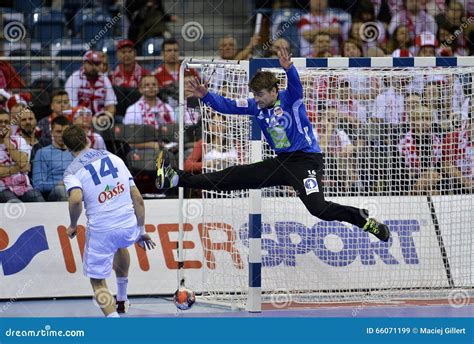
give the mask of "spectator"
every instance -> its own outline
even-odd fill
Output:
[[[404,106],[404,97],[402,94],[403,77],[394,75],[390,81],[388,77],[383,77],[383,87],[380,94],[376,98],[375,102],[374,117],[381,119],[384,123],[399,124],[403,120]]]
[[[116,86],[137,88],[138,87],[143,76],[150,74],[149,71],[140,66],[136,61],[136,51],[133,42],[127,39],[118,42],[116,55],[119,62],[111,76],[111,83]]]
[[[197,125],[201,118],[199,102],[199,99],[193,96],[186,87],[184,93],[186,101],[186,106],[184,116],[184,124],[190,126]],[[195,77],[189,73],[185,73],[185,85],[187,85],[190,79],[192,79]],[[179,118],[179,106],[175,110],[175,119]]]
[[[385,26],[383,22],[377,20],[375,12],[375,6],[371,0],[359,0],[355,12],[354,21],[361,22],[365,25],[356,32],[363,38],[364,44],[360,44],[364,50],[364,53],[366,53],[369,47],[375,46],[378,44],[383,44],[387,39],[385,31],[386,31]],[[387,16],[385,19],[391,20]],[[378,6],[380,3],[378,0]]]
[[[338,113],[338,125],[343,125],[346,132],[352,137],[360,122],[365,123],[367,122],[367,107],[362,106],[361,102],[353,97],[353,93],[349,79],[349,78],[342,77],[338,80],[336,86],[335,99],[329,101],[330,107],[332,108],[336,108]],[[354,79],[354,84],[357,85],[358,80]]]
[[[243,48],[239,53],[237,50],[237,42],[235,38],[231,36],[225,36],[219,40],[219,55],[221,59],[228,60],[248,60],[252,56],[252,52],[254,48],[258,46],[260,42],[260,35],[254,35],[251,39],[247,46]]]
[[[13,135],[20,135],[21,131],[19,125],[21,112],[28,107],[28,103],[26,99],[20,94],[15,94],[10,96],[6,104],[6,109],[10,114],[12,121],[11,123],[12,127],[12,131]]]
[[[52,122],[56,117],[61,116],[66,117],[68,111],[71,107],[69,97],[67,92],[63,89],[58,89],[53,91],[51,95],[51,106],[50,104],[51,114],[47,117],[43,118],[38,121],[38,126],[41,132],[41,137],[51,141],[51,126]]]
[[[398,25],[391,36],[387,46],[389,54],[392,54],[397,50],[403,53],[396,57],[409,56],[408,50],[413,46],[413,41],[410,37],[410,35],[408,27],[404,25]],[[404,55],[403,51],[406,51],[405,55]],[[414,52],[409,52],[412,54]]]
[[[155,77],[151,76],[144,76],[141,81],[139,89],[142,96],[139,101],[127,108],[126,114],[124,120],[125,125],[135,124],[136,125],[144,124],[151,125],[158,129],[161,125],[169,123],[174,123],[175,121],[173,110],[170,105],[166,104],[157,96],[159,91],[158,83]]]
[[[339,42],[343,39],[347,39],[347,35],[350,27],[351,27],[351,21],[350,17],[347,13],[342,11],[337,13],[327,8],[327,0],[310,0],[310,12],[302,16],[298,24],[300,36],[300,52],[301,56],[315,56],[319,53],[311,50],[311,46],[314,46],[314,42],[318,33],[323,32],[329,34],[331,47],[328,51],[335,54],[339,51]]]
[[[10,115],[5,110],[0,110],[0,203],[4,203],[13,200],[20,200],[24,202],[40,202],[44,200],[40,192],[32,188],[29,178],[27,174],[31,169],[29,161],[30,148],[24,139],[20,136],[11,135]]]
[[[427,31],[431,32],[432,34],[436,34],[437,29],[437,25],[435,19],[424,10],[424,6],[422,1],[418,0],[405,0],[405,8],[393,13],[395,13],[391,20],[388,30],[391,36],[399,25],[404,25],[408,27],[410,33],[412,33],[415,37],[421,34],[422,32]]]
[[[459,35],[462,39],[457,38],[451,39],[455,37],[455,30],[451,31],[451,26],[445,25],[438,25],[437,41],[441,44],[438,53],[441,56],[466,56],[470,53],[467,50],[466,42],[463,36]]]
[[[403,119],[402,122],[404,123],[408,122],[408,114],[414,111],[418,108],[422,106],[422,97],[419,93],[415,92],[411,93],[408,93],[405,97],[404,102],[405,100],[404,109],[405,111],[403,115]]]
[[[127,0],[125,4],[125,8],[127,16],[130,22],[130,26],[128,34],[128,38],[135,43],[135,47],[140,51],[144,42],[148,39],[155,37],[170,38],[171,34],[168,29],[166,23],[171,22],[176,22],[177,16],[166,13],[161,0]]]
[[[382,57],[386,56],[386,54],[384,50],[380,47],[376,46],[371,46],[373,47],[368,48],[366,55],[368,57]]]
[[[19,134],[26,142],[30,147],[30,149],[34,149],[32,148],[39,143],[38,138],[39,134],[39,130],[37,127],[37,122],[34,113],[28,108],[26,108],[21,111],[20,116],[19,127],[20,129]]]
[[[326,180],[330,190],[337,184],[340,186],[335,190],[341,190],[341,188],[347,192],[349,192],[357,178],[355,172],[355,167],[353,164],[352,158],[354,147],[347,133],[339,125],[338,119],[339,113],[335,102],[328,102],[328,107],[319,112],[318,121],[315,127],[315,135],[319,143],[322,150],[326,152],[326,175],[333,176],[335,180]]]
[[[104,111],[108,112],[111,116],[115,116],[115,107],[117,100],[113,90],[111,82],[107,76],[99,72],[100,65],[102,64],[102,57],[100,53],[91,50],[86,52],[83,58],[83,65],[81,69],[73,73],[68,79],[65,86],[65,90],[67,91],[72,107],[83,106],[87,107],[91,110],[93,114]]]
[[[23,88],[25,87],[25,82],[21,78],[19,74],[11,64],[6,60],[0,60],[0,88],[8,91]],[[4,56],[3,51],[0,46],[0,57]]]
[[[416,44],[417,56],[422,57],[435,57],[436,55],[436,48],[438,44],[437,43],[435,35],[430,32],[423,32],[416,38],[415,42]]]
[[[91,111],[88,107],[79,106],[72,109],[71,119],[73,124],[80,126],[85,132],[88,138],[89,147],[93,149],[102,150],[106,150],[106,146],[104,141],[101,135],[94,132],[92,122],[93,124],[93,116]]]
[[[267,57],[272,58],[278,58],[278,51],[282,50],[291,51],[290,44],[287,40],[283,38],[280,38],[272,42],[270,49],[270,56]]]
[[[162,44],[162,48],[163,64],[158,67],[153,73],[157,79],[159,88],[165,88],[172,85],[177,86],[179,79],[180,60],[179,59],[179,46],[177,41],[173,39],[167,39]],[[193,69],[189,70],[196,76],[199,76]]]
[[[450,0],[447,6],[447,10],[440,13],[436,15],[436,21],[439,26],[451,27],[450,31],[459,30],[463,24],[463,20],[466,16],[465,8],[462,2],[455,0]]]
[[[363,57],[363,51],[361,46],[359,45],[357,41],[350,39],[349,39],[341,44],[341,56],[344,57]]]
[[[203,168],[215,170],[221,170],[225,168],[236,164],[238,160],[238,155],[237,151],[227,140],[224,134],[225,132],[225,118],[221,115],[215,112],[213,112],[209,126],[209,135],[207,135],[207,141],[204,145],[203,140],[197,141],[190,156],[186,159],[184,167],[185,170],[196,174],[202,173]]]
[[[58,115],[52,122],[51,126],[52,144],[38,150],[33,162],[33,184],[36,189],[43,193],[48,201],[67,201],[67,195],[63,180],[64,171],[74,159],[71,153],[67,150],[62,137],[63,132],[70,124],[67,118]]]
[[[406,179],[410,185],[410,191],[414,194],[438,194],[438,189],[437,185],[441,178],[439,167],[441,155],[441,141],[440,137],[432,132],[432,115],[429,109],[425,107],[419,107],[409,114],[410,129],[399,142],[398,147],[400,153],[403,160],[406,172]]]
[[[386,0],[358,0],[355,6],[355,11],[354,18],[363,22],[376,21],[380,22],[384,27],[389,25],[391,17],[390,9]],[[370,13],[370,16],[366,15]]]
[[[231,36],[225,36],[219,40],[219,57],[224,60],[233,60],[233,59],[237,54],[237,42],[235,38]]]
[[[450,117],[451,131],[445,135],[443,142],[442,149],[443,181],[443,189],[459,191],[466,191],[471,192],[474,185],[474,152],[472,119],[467,119],[463,120],[463,115],[458,112],[453,112]]]
[[[324,32],[320,32],[315,35],[315,37],[313,43],[313,57],[320,57],[320,55],[329,53],[330,55],[331,53],[331,38],[329,34]]]
[[[102,61],[102,62],[99,67],[99,72],[107,76],[109,75],[109,70],[110,68],[108,54],[105,52],[99,52],[100,55],[101,53]]]

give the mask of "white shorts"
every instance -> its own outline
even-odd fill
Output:
[[[110,277],[112,269],[114,255],[119,248],[126,248],[134,244],[138,239],[140,235],[137,225],[132,227],[105,231],[87,230],[86,233],[86,241],[84,253],[83,266],[84,275],[87,277],[97,279],[104,279]]]

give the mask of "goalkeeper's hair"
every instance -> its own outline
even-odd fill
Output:
[[[250,90],[254,92],[258,92],[264,90],[266,90],[270,92],[274,87],[278,93],[278,82],[279,82],[277,78],[272,72],[266,71],[258,71],[251,80],[249,84]]]
[[[77,125],[71,125],[64,130],[63,135],[63,141],[67,148],[73,152],[78,152],[86,148],[88,143],[86,133],[82,128]]]

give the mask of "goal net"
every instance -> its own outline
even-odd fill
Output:
[[[452,67],[298,68],[304,91],[304,104],[325,158],[324,186],[326,198],[332,201],[369,210],[370,215],[389,225],[392,233],[391,241],[384,243],[348,223],[322,221],[310,215],[291,187],[274,187],[261,190],[262,238],[262,260],[261,283],[263,302],[270,302],[276,307],[284,307],[292,303],[357,301],[364,302],[402,298],[445,298],[452,290],[473,288],[474,253],[473,209],[474,157],[472,106],[474,68],[470,66]],[[210,300],[246,307],[249,282],[249,190],[239,190],[230,192],[202,191],[203,217],[199,229],[203,244],[203,295]],[[253,125],[249,116],[222,115],[201,103],[203,137],[203,173],[212,172],[234,165],[252,163],[254,154],[261,154],[263,159],[276,156],[262,136],[261,153],[251,149],[249,136]],[[212,91],[233,99],[250,97],[248,88],[249,70],[240,64],[217,66],[213,63],[195,65],[203,80],[208,80]],[[286,75],[281,68],[268,68],[279,77],[281,90],[286,88]]]

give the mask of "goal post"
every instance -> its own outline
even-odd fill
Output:
[[[303,102],[325,157],[324,189],[328,200],[369,210],[371,215],[388,224],[393,232],[390,242],[382,243],[356,227],[345,223],[322,221],[310,215],[292,188],[286,186],[252,190],[238,190],[230,192],[202,191],[202,213],[199,219],[199,230],[203,248],[201,289],[204,299],[256,312],[267,302],[278,308],[294,303],[312,303],[354,301],[361,302],[384,301],[403,298],[446,298],[454,289],[472,290],[474,283],[474,239],[473,214],[474,156],[473,149],[474,57],[416,58],[379,57],[375,58],[293,58],[304,88]],[[233,165],[257,162],[275,156],[251,116],[219,114],[201,102],[203,153],[203,173],[217,171]],[[179,168],[184,168],[184,111],[184,70],[194,67],[212,91],[233,99],[252,98],[247,84],[258,69],[273,71],[278,78],[280,90],[286,88],[286,76],[277,59],[254,59],[250,61],[222,61],[186,59],[180,69],[180,109]],[[183,222],[183,193],[180,189],[180,231],[178,257],[183,262]],[[295,125],[290,117],[281,116],[285,125]]]

